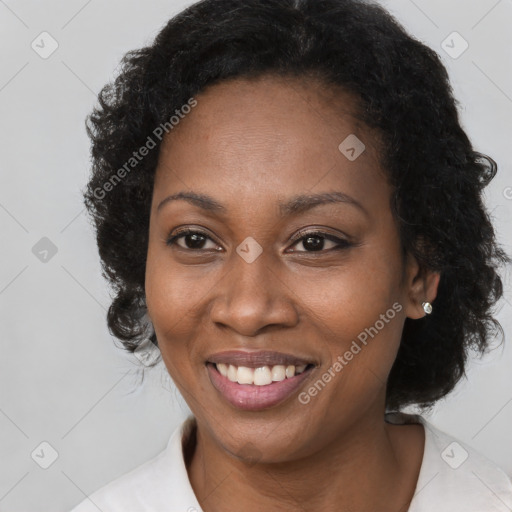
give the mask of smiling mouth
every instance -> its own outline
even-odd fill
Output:
[[[300,386],[307,380],[317,365],[313,362],[290,355],[267,351],[248,352],[244,351],[227,351],[209,357],[206,364],[211,383],[218,393],[234,407],[241,410],[256,411],[273,407],[283,402],[295,394]]]
[[[276,382],[281,382],[286,379],[290,379],[308,370],[314,366],[313,364],[289,365],[265,365],[256,367],[238,366],[232,364],[220,363],[211,363],[217,371],[231,382],[245,385],[266,386]]]
[[[230,350],[211,355],[207,360],[207,364],[212,364],[218,373],[229,380],[230,382],[247,385],[265,386],[277,382],[281,382],[301,374],[314,366],[313,361],[302,358],[289,354],[266,350],[252,351]]]

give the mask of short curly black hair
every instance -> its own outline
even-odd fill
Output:
[[[498,267],[511,259],[497,244],[494,230],[482,199],[482,190],[496,174],[496,163],[489,157],[475,151],[461,126],[448,75],[437,54],[407,33],[389,13],[377,4],[353,0],[205,0],[195,3],[171,19],[158,34],[152,45],[128,52],[122,59],[119,76],[100,91],[97,105],[87,119],[86,128],[91,141],[92,175],[84,193],[85,205],[95,225],[103,276],[109,281],[115,293],[107,315],[110,332],[131,352],[147,337],[157,344],[154,330],[148,337],[144,288],[151,198],[161,139],[156,127],[170,126],[169,120],[206,87],[231,78],[252,78],[268,75],[300,78],[319,77],[326,88],[340,87],[360,99],[362,120],[379,134],[384,142],[380,157],[393,187],[391,207],[398,224],[403,251],[414,255],[422,267],[442,273],[433,314],[419,320],[406,319],[399,350],[387,384],[386,405],[389,411],[413,404],[426,408],[451,391],[463,375],[470,348],[485,353],[495,335],[504,333],[492,310],[504,291]],[[135,161],[134,154],[150,141],[157,147]]]

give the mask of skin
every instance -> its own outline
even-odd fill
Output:
[[[187,468],[192,487],[205,512],[279,510],[406,511],[415,489],[423,454],[424,434],[422,425],[392,426],[384,421],[386,380],[396,356],[405,318],[423,318],[422,301],[434,301],[440,275],[421,270],[412,256],[402,257],[397,226],[389,207],[391,189],[379,164],[378,137],[351,115],[356,103],[350,94],[330,89],[319,83],[266,77],[255,80],[232,80],[212,86],[196,96],[198,105],[162,143],[152,199],[146,273],[146,301],[166,367],[197,420],[197,442],[190,447]],[[242,411],[229,404],[212,385],[204,362],[211,354],[232,349],[260,349],[291,353],[315,361],[316,366],[298,392],[306,390],[346,351],[359,334],[378,320],[396,302],[403,308],[306,406],[295,395],[276,406],[260,411]],[[347,203],[326,204],[288,217],[279,216],[278,202],[299,194],[341,191],[359,202],[365,211]],[[206,211],[181,199],[157,208],[162,199],[181,190],[207,194],[225,206],[226,212]],[[316,250],[304,240],[291,240],[303,228],[323,231],[353,244],[335,251],[336,243],[324,238],[323,248]],[[355,161],[349,161],[337,147],[351,133],[364,142],[367,148]],[[247,263],[235,250],[248,236],[256,240],[264,251],[253,263]],[[165,241],[179,226],[199,230],[210,236],[199,246],[187,235],[169,246]]]

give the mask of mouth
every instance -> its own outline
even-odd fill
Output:
[[[206,363],[207,368],[212,385],[230,404],[239,409],[253,411],[265,409],[278,405],[294,394],[302,383],[306,380],[317,365],[312,361],[296,357],[292,355],[265,351],[254,352],[230,351],[212,355]]]

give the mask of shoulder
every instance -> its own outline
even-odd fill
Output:
[[[408,512],[426,512],[432,510],[439,512],[452,512],[462,510],[466,512],[509,512],[512,508],[512,480],[495,463],[473,448],[436,427],[423,418],[417,417],[425,429],[425,444],[423,460],[414,497]]]
[[[146,510],[150,510],[148,500],[148,491],[152,488],[159,487],[159,482],[162,477],[161,471],[163,466],[162,461],[165,457],[165,450],[157,456],[100,488],[85,499],[80,504],[73,508],[71,512],[98,512],[98,509],[104,512],[139,511]]]
[[[159,512],[171,508],[175,512],[193,510],[195,506],[199,511],[199,506],[191,488],[183,458],[182,445],[182,440],[189,430],[191,423],[190,417],[173,432],[166,448],[156,456],[131,471],[124,474],[96,491],[82,501],[74,508],[70,512],[125,512]]]

